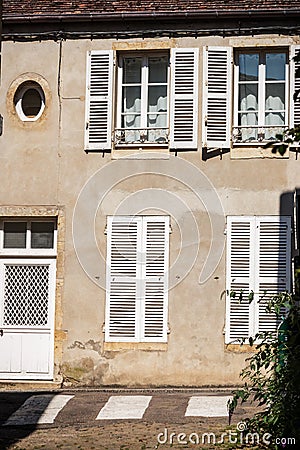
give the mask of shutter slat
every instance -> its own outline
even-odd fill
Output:
[[[168,270],[169,228],[169,217],[157,216],[154,221],[152,217],[144,217],[146,257],[145,262],[145,272],[144,317],[143,336],[145,341],[150,341],[167,342],[167,310],[168,288]]]
[[[113,51],[93,51],[88,53],[87,68],[86,112],[85,150],[98,150],[111,149],[112,121],[112,93],[113,71]]]
[[[252,274],[252,270],[251,266],[252,262],[251,254],[253,226],[250,219],[232,218],[228,218],[228,231],[227,254],[227,314],[226,343],[239,339],[244,338],[249,336],[249,325],[250,321],[249,314],[249,302],[248,297],[250,290],[250,286]],[[231,291],[235,292],[235,298],[230,295]]]
[[[211,148],[230,148],[231,144],[231,100],[230,96],[232,91],[231,87],[232,71],[231,65],[232,53],[232,49],[228,47],[209,47],[204,49],[203,61],[204,73],[203,96],[203,118],[204,122],[202,126],[203,132],[203,146]]]
[[[198,49],[172,49],[171,54],[171,99],[170,130],[170,148],[177,149],[196,149],[198,144],[197,140],[198,118],[197,120],[198,108]]]
[[[267,218],[257,218],[259,239],[259,262],[258,266],[259,284],[258,289],[260,298],[258,304],[259,310],[258,314],[259,318],[258,332],[269,331],[276,332],[279,322],[275,314],[266,313],[266,306],[268,301],[271,297],[279,292],[290,291],[290,275],[291,233],[291,219],[288,217],[277,217]]]
[[[140,223],[135,218],[115,217],[108,217],[108,224],[107,266],[107,291],[106,314],[106,341],[130,341],[132,342],[137,340],[137,331],[136,327],[137,319],[137,272],[138,250],[138,237],[141,230]]]
[[[291,88],[290,92],[291,102],[291,114],[290,127],[300,124],[300,78],[299,74],[296,78],[296,71],[300,69],[300,61],[295,63],[294,57],[300,53],[300,46],[291,46],[291,51],[290,72]],[[294,94],[299,91],[296,101],[294,101]]]

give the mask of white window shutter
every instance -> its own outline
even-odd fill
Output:
[[[168,284],[168,262],[169,240],[169,217],[158,216],[160,217],[144,217],[143,242],[144,242],[145,258],[144,272],[143,277],[145,281],[144,286],[144,297],[142,337],[144,341],[167,342],[167,314]]]
[[[197,149],[198,145],[198,70],[199,60],[198,62],[199,49],[191,49],[177,48],[171,50],[171,90],[170,113],[170,149]]]
[[[276,314],[272,315],[265,310],[267,302],[272,296],[279,292],[290,291],[291,285],[290,275],[291,253],[291,217],[263,217],[257,218],[257,226],[259,242],[258,249],[258,281],[256,289],[259,294],[258,306],[259,310],[258,332],[269,331],[276,332],[280,320],[277,319]]]
[[[168,260],[169,240],[169,217],[163,216],[137,216],[133,217],[118,216],[108,217],[107,230],[107,285],[105,331],[105,341],[110,342],[167,342]]]
[[[86,78],[87,82],[86,93],[86,116],[85,139],[85,150],[95,151],[100,150],[110,150],[112,145],[112,114],[113,70],[113,50],[106,51],[92,51],[88,52],[87,63],[87,74]]]
[[[138,275],[137,271],[139,239],[141,232],[141,223],[132,218],[120,217],[108,217],[107,230],[107,286],[106,309],[105,341],[128,341],[132,342],[137,341],[137,315]]]
[[[296,70],[300,68],[300,62],[295,62],[293,58],[300,53],[300,46],[293,45],[291,48],[290,74],[291,85],[290,96],[291,109],[290,112],[291,115],[290,120],[290,127],[300,124],[300,75],[296,78],[295,74]],[[294,95],[296,91],[299,91],[296,101],[294,101]]]
[[[254,222],[252,217],[228,217],[227,226],[227,280],[226,284],[227,296],[226,319],[226,334],[225,339],[227,343],[243,338],[249,337],[250,331],[250,325],[253,320],[253,308],[249,303],[249,295],[253,281],[253,277],[254,257],[253,253],[254,241]],[[235,296],[231,295],[235,292]]]
[[[203,147],[214,148],[230,148],[231,144],[232,101],[232,47],[205,47],[203,57],[204,78],[203,89],[203,114],[202,135]]]

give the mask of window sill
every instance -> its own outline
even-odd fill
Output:
[[[271,148],[266,148],[260,144],[256,144],[250,143],[252,144],[234,144],[230,151],[231,159],[246,159],[255,158],[288,159],[289,157],[289,149],[282,157],[279,153],[273,154]]]
[[[152,351],[167,351],[167,347],[168,347],[167,343],[145,342],[104,342],[103,349],[105,351],[118,351],[131,350]]]
[[[135,157],[138,159],[169,159],[170,157],[169,150],[167,146],[146,146],[142,147],[138,146],[124,146],[120,147],[115,147],[112,152],[112,159],[116,159],[127,158],[134,159]]]
[[[225,351],[229,352],[230,353],[239,353],[237,354],[246,353],[255,353],[256,349],[256,347],[255,345],[251,346],[248,344],[242,344],[244,345],[238,344],[225,344]]]

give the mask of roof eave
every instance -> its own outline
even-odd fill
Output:
[[[7,15],[3,14],[3,23],[30,22],[48,22],[59,21],[74,22],[124,20],[159,20],[182,19],[205,19],[222,18],[245,19],[263,17],[267,18],[274,17],[294,17],[300,15],[300,8],[289,8],[291,9],[238,10],[208,10],[202,11],[196,10],[182,11],[138,12],[95,13],[51,14],[43,14],[28,15],[24,14],[14,15]]]

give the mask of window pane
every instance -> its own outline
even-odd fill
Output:
[[[284,53],[267,53],[266,56],[266,80],[285,80],[285,74],[286,54]]]
[[[266,101],[265,106],[266,110],[281,110],[281,111],[285,109],[285,84],[283,83],[278,83],[274,84],[266,84]]]
[[[5,222],[4,225],[4,248],[26,248],[26,237],[27,223],[25,222]]]
[[[239,79],[242,81],[257,81],[258,79],[259,56],[259,54],[240,54],[239,57]]]
[[[53,248],[54,242],[54,222],[31,222],[31,248],[47,248],[45,249]]]
[[[124,58],[123,69],[123,83],[126,84],[141,83],[141,68],[142,62],[141,58]]]
[[[166,112],[167,110],[167,87],[165,86],[149,86],[148,97],[148,112]]]
[[[141,116],[137,114],[127,114],[122,117],[122,128],[140,128],[141,124]]]
[[[244,84],[246,85],[242,84],[239,87],[239,110],[244,111],[257,111],[258,109],[258,85],[256,84]]]
[[[258,123],[258,114],[255,112],[251,112],[249,113],[245,113],[239,114],[239,125],[242,126],[246,126],[257,125]]]
[[[167,56],[164,56],[160,57],[149,57],[148,61],[149,69],[149,83],[167,83],[167,74],[168,62],[168,58]]]
[[[121,112],[131,112],[140,113],[141,111],[141,88],[136,86],[132,86],[130,87],[123,87],[123,111]]]

